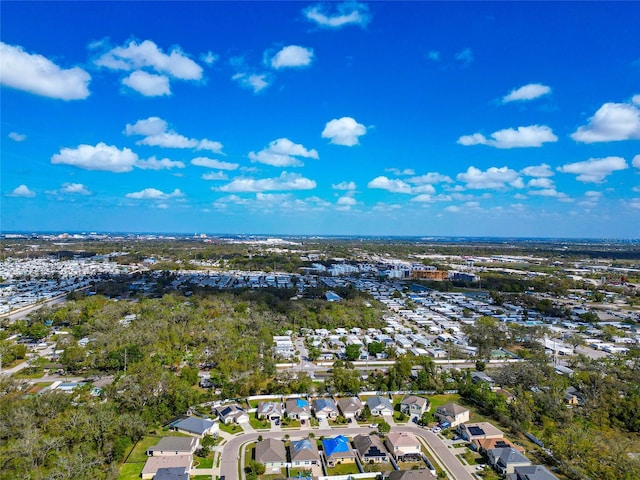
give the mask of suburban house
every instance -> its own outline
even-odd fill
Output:
[[[168,456],[154,456],[147,459],[140,476],[143,479],[154,479],[159,469],[177,469],[179,468],[187,472],[191,469],[193,461],[192,455],[172,455]]]
[[[575,387],[571,386],[566,389],[563,399],[566,403],[573,406],[577,405],[581,405],[584,403],[582,399],[578,390]]]
[[[321,419],[334,419],[338,417],[338,410],[333,400],[326,398],[319,398],[314,400],[312,402],[316,418]]]
[[[421,460],[422,458],[421,446],[416,436],[411,433],[401,432],[393,432],[388,434],[386,439],[385,444],[396,460],[402,461]]]
[[[293,468],[310,468],[315,465],[320,465],[320,457],[316,442],[309,439],[304,439],[292,442],[289,448],[290,452],[291,466]]]
[[[505,438],[490,438],[488,439],[475,439],[470,443],[472,443],[471,448],[477,451],[482,454],[487,454],[485,453],[492,449],[507,448],[513,448],[521,452],[525,452],[523,447],[514,445],[512,442]]]
[[[280,469],[286,466],[287,458],[285,447],[283,442],[278,439],[269,438],[257,443],[255,447],[255,461],[262,464],[268,469]]]
[[[488,462],[499,474],[504,475],[514,473],[515,467],[526,466],[531,465],[531,461],[520,452],[512,448],[496,448],[487,451]]]
[[[463,424],[458,426],[457,430],[461,437],[467,441],[472,442],[477,439],[492,439],[503,438],[503,432],[489,422],[480,422],[479,423]]]
[[[515,467],[514,473],[506,475],[506,480],[557,480],[559,479],[545,468],[539,465],[531,465],[527,466]]]
[[[417,396],[412,395],[408,395],[403,398],[400,403],[400,411],[405,414],[411,416],[421,416],[430,409],[430,405],[429,401],[425,398]]]
[[[374,396],[366,399],[366,404],[369,408],[372,415],[377,416],[392,416],[394,412],[392,403],[388,398],[381,396]]]
[[[249,421],[249,416],[247,412],[241,407],[235,404],[230,405],[215,407],[214,411],[215,411],[219,418],[223,423],[227,425],[233,423],[245,423]]]
[[[257,418],[260,419],[277,420],[282,418],[283,414],[282,404],[279,402],[264,401],[266,402],[259,402],[257,407],[256,414]]]
[[[419,469],[417,470],[403,470],[393,471],[389,473],[388,480],[424,480],[428,479],[435,478],[428,469]]]
[[[298,420],[302,421],[301,422],[309,420],[311,416],[311,412],[310,407],[308,401],[301,398],[295,399],[288,399],[286,402],[286,411],[288,418]]]
[[[174,430],[185,434],[197,436],[201,438],[207,435],[211,435],[219,430],[219,426],[218,423],[212,420],[192,416],[176,422],[171,425]]]
[[[437,408],[435,415],[440,423],[448,422],[450,427],[455,427],[465,422],[468,422],[470,418],[470,410],[455,403],[448,403]]]
[[[355,463],[356,455],[352,449],[348,438],[342,435],[339,435],[333,438],[327,438],[322,440],[323,449],[327,466],[332,467],[338,464],[345,463]]]
[[[477,384],[484,383],[482,382],[486,383],[491,386],[495,383],[493,379],[488,375],[484,372],[476,371],[472,371],[471,374],[472,383]]]
[[[376,435],[357,435],[353,440],[353,444],[362,464],[369,463],[385,463],[389,462],[388,454],[380,438]]]
[[[170,436],[161,438],[159,442],[154,446],[149,447],[145,453],[149,456],[187,455],[192,455],[199,446],[199,439],[195,437],[178,437]]]
[[[159,468],[153,480],[189,480],[190,476],[189,471],[184,468],[180,467],[176,467],[172,468]]]
[[[363,404],[359,398],[354,396],[355,397],[350,397],[340,398],[337,402],[339,408],[345,418],[354,418],[360,415],[363,408]]]

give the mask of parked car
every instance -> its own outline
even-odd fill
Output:
[[[432,432],[437,434],[437,433],[441,432],[441,428],[437,426],[436,426],[432,428]]]

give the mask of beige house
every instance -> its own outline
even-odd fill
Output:
[[[435,415],[439,422],[449,422],[451,429],[461,424],[469,421],[470,417],[470,410],[455,403],[448,403],[437,408],[435,414]]]
[[[257,443],[255,447],[255,461],[262,464],[269,469],[280,469],[286,466],[287,458],[285,447],[283,442],[278,439],[269,438]]]
[[[493,425],[487,422],[481,422],[477,423],[472,423],[459,425],[457,430],[461,437],[467,441],[472,442],[475,440],[482,440],[503,438],[504,435],[502,431]]]
[[[191,469],[193,461],[192,455],[170,455],[166,456],[153,456],[148,458],[141,473],[141,479],[146,480],[153,479],[159,469],[169,469],[184,468],[186,472]]]
[[[385,444],[396,460],[401,461],[405,461],[422,460],[422,455],[421,446],[419,441],[416,436],[411,433],[403,432],[393,432],[388,434],[386,439]]]

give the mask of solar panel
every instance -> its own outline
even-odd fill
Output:
[[[484,435],[485,433],[483,429],[479,427],[475,426],[470,426],[472,427],[468,427],[468,431],[469,431],[471,435],[475,436]]]

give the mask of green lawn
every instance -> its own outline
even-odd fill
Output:
[[[310,469],[296,468],[290,468],[289,478],[294,478],[298,476],[299,474],[303,477],[307,477],[312,476],[312,470]]]
[[[263,429],[269,429],[271,424],[270,425],[270,421],[264,421],[260,420],[253,416],[251,416],[249,422],[252,427],[258,430]]]
[[[120,470],[119,477],[118,475],[118,480],[139,480],[141,475],[142,470],[144,466],[144,462],[142,463],[128,463],[124,464]]]
[[[126,459],[126,463],[137,463],[141,462],[143,463],[147,460],[146,450],[150,447],[156,445],[160,441],[161,437],[153,436],[144,437],[136,443],[128,457]]]
[[[194,465],[197,464],[196,468],[200,469],[205,468],[212,468],[213,466],[213,458],[206,458],[195,456],[194,459]]]
[[[382,472],[393,471],[394,469],[391,463],[390,462],[388,463],[381,463],[367,464],[363,465],[365,472]]]
[[[331,468],[327,466],[327,472],[328,476],[341,475],[355,474],[360,473],[358,468],[355,463],[342,463],[344,464],[339,464]]]
[[[419,462],[397,462],[398,466],[400,470],[411,470],[415,468],[413,467],[422,468],[427,468],[426,463],[422,461],[417,461]]]
[[[431,411],[435,411],[436,408],[451,402],[460,403],[461,399],[458,394],[444,394],[440,395],[431,395],[427,397],[431,403]]]
[[[241,427],[239,425],[232,423],[227,425],[222,423],[220,423],[220,429],[230,434],[234,434],[243,431]]]
[[[213,476],[209,475],[198,475],[190,477],[191,480],[211,480]]]

